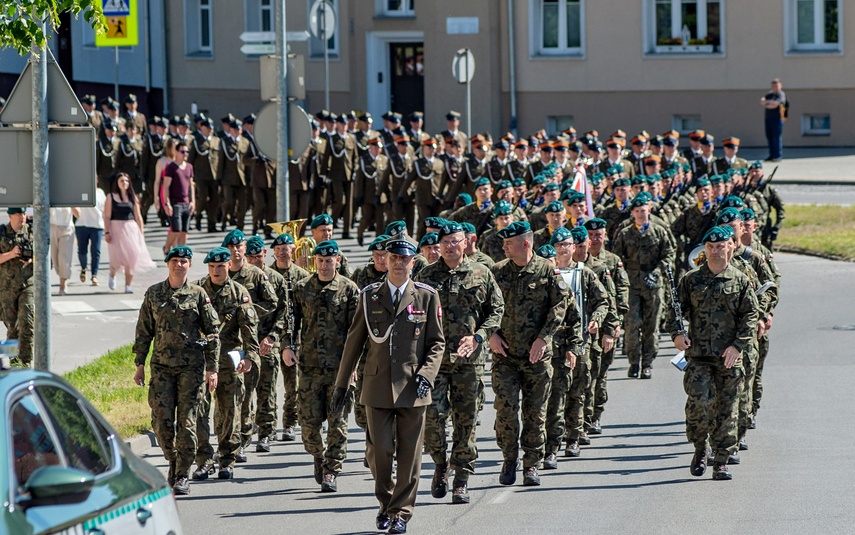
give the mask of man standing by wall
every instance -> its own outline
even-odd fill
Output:
[[[765,161],[777,162],[782,160],[782,131],[784,122],[788,115],[789,103],[785,94],[782,88],[782,81],[778,78],[772,79],[770,92],[760,99],[760,103],[765,109],[765,130],[767,141],[769,148],[769,155]]]

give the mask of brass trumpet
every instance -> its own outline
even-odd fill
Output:
[[[268,224],[267,227],[277,234],[289,234],[293,239],[296,247],[292,259],[296,264],[306,268],[311,273],[317,272],[312,252],[317,245],[313,237],[301,237],[301,231],[303,226],[307,219],[299,219],[285,222],[276,222]]]

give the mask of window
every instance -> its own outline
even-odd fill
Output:
[[[415,0],[376,0],[376,12],[378,16],[395,17],[414,17],[415,15],[414,4]]]
[[[831,136],[830,118],[830,114],[806,114],[801,117],[802,129],[802,135],[807,136]]]
[[[264,32],[272,32],[273,30],[274,16],[272,0],[261,0],[260,7],[260,30]]]
[[[213,37],[212,0],[185,0],[185,52],[188,57],[212,57]]]
[[[331,38],[327,40],[327,50],[330,57],[339,57],[338,38],[340,30],[340,12],[338,0],[330,0],[334,7],[336,18],[335,16],[336,27],[335,32]],[[310,34],[309,42],[310,56],[313,58],[324,58],[324,46],[322,40],[318,39]],[[308,4],[310,8],[313,0],[309,0]]]
[[[560,133],[574,125],[574,117],[571,115],[556,115],[554,116],[547,116],[547,123],[546,127],[547,133],[551,136],[556,135]]]
[[[17,480],[18,486],[24,486],[34,471],[45,466],[62,465],[62,461],[54,439],[44,419],[39,405],[31,394],[28,394],[13,403],[10,413],[11,435],[14,454],[14,470]]]
[[[695,130],[701,129],[702,125],[700,115],[674,115],[672,118],[672,128],[678,131],[682,135],[686,135]]]
[[[724,16],[723,9],[723,0],[648,0],[648,18],[649,22],[646,26],[647,53],[658,54],[710,54],[722,52]]]
[[[108,445],[104,443],[101,436],[93,429],[91,420],[80,405],[76,397],[66,391],[54,386],[41,386],[37,389],[48,412],[62,449],[67,456],[69,466],[96,475],[106,472],[112,465]]]
[[[583,55],[584,33],[584,0],[540,0],[529,4],[532,11],[530,19],[534,25],[531,33],[534,40],[533,49],[540,55]]]
[[[842,10],[840,0],[788,0],[785,12],[785,22],[787,29],[789,51],[830,51],[837,52],[842,51],[841,40]]]

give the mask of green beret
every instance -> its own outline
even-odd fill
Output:
[[[464,222],[460,225],[463,227],[465,233],[468,234],[477,234],[477,230],[475,226],[472,224],[468,222]]]
[[[585,203],[586,199],[584,194],[575,190],[567,190],[573,193],[567,196],[566,200],[568,204]]]
[[[409,241],[404,239],[394,239],[388,241],[386,244],[386,250],[390,253],[398,255],[411,257],[416,255],[416,246]]]
[[[753,209],[749,208],[746,208],[742,210],[741,209],[740,213],[744,222],[745,221],[755,220],[756,216],[756,215]]]
[[[736,196],[731,195],[727,197],[723,200],[721,204],[721,208],[740,208],[744,207],[744,203],[742,199]]]
[[[613,166],[608,168],[605,172],[605,176],[613,176],[617,174],[619,174],[619,172],[616,167],[617,166]]]
[[[246,255],[256,255],[261,254],[265,246],[263,238],[260,236],[252,236],[247,240],[246,247]]]
[[[508,180],[501,180],[497,185],[497,190],[507,189],[508,188],[512,188],[513,184]]]
[[[706,178],[700,178],[702,179],[698,179],[696,183],[696,187],[699,188],[711,185],[710,181]]]
[[[173,258],[186,258],[190,259],[193,255],[192,251],[189,246],[184,245],[180,245],[172,248],[167,254],[165,258],[165,262],[167,262]]]
[[[202,263],[211,263],[209,262],[220,263],[229,262],[231,258],[231,253],[227,248],[223,247],[216,247],[209,251]]]
[[[536,254],[541,257],[546,259],[555,258],[557,255],[557,253],[553,246],[546,243],[537,249]]]
[[[335,240],[325,240],[318,244],[313,251],[312,255],[319,255],[324,257],[328,257],[335,256],[339,255],[339,246]]]
[[[464,226],[459,223],[452,221],[448,221],[439,229],[438,237],[441,238],[453,234],[461,232],[465,232]]]
[[[738,219],[741,221],[742,219],[740,212],[735,208],[726,208],[720,212],[716,218],[715,223],[717,225],[721,225],[728,224]]]
[[[750,164],[749,169],[762,169],[763,165],[762,161],[758,160]]]
[[[532,185],[533,186],[545,184],[546,180],[544,176],[539,174],[533,178],[531,186]]]
[[[463,200],[464,204],[469,204],[473,202],[472,196],[467,193],[460,193],[457,197],[457,199]]]
[[[502,200],[496,203],[493,209],[493,216],[496,217],[507,215],[511,215],[513,212],[513,206],[506,201]]]
[[[406,230],[406,223],[400,220],[398,221],[394,221],[388,224],[385,230],[384,234],[391,236],[396,236],[394,235],[400,234]]]
[[[289,244],[295,244],[294,240],[292,236],[286,233],[281,234],[277,235],[273,242],[273,247],[277,246]]]
[[[723,183],[723,180],[721,175],[714,175],[709,178],[709,180],[711,185],[714,185]]]
[[[736,172],[736,171],[733,167],[726,169],[725,174],[726,174],[730,177],[732,177]]]
[[[439,234],[434,232],[426,233],[422,238],[419,243],[419,248],[423,247],[428,246],[438,245],[439,241]]]
[[[602,173],[595,173],[593,176],[588,179],[591,184],[596,186],[600,184],[605,177],[606,176]]]
[[[616,170],[617,173],[622,173],[625,171],[624,167],[621,163],[617,163],[613,165],[612,168]]]
[[[565,241],[572,238],[570,230],[565,227],[560,227],[553,232],[548,243],[553,246],[557,243]]]
[[[448,222],[443,218],[431,216],[424,219],[425,227],[435,228],[439,228]]]
[[[311,229],[314,229],[320,226],[329,225],[333,225],[334,223],[332,217],[327,214],[321,214],[316,217],[311,221],[310,226]]]
[[[708,231],[707,231],[702,240],[703,243],[712,243],[721,242],[729,240],[732,234],[731,230],[728,226],[726,231],[725,227],[715,226]]]
[[[547,213],[563,213],[565,210],[565,208],[561,201],[552,201],[545,207],[544,212]]]
[[[660,174],[656,173],[653,174],[648,176],[647,180],[649,184],[652,184],[658,181],[661,181],[662,178]]]
[[[222,243],[223,248],[229,245],[238,245],[246,240],[246,236],[241,230],[237,229],[232,229],[225,237]]]
[[[386,241],[390,239],[390,236],[384,234],[380,234],[374,238],[374,239],[368,247],[368,251],[380,250],[381,251],[385,250],[385,245]]]
[[[531,227],[527,221],[518,221],[512,223],[498,232],[497,236],[502,239],[517,237],[531,232]]]
[[[593,218],[585,221],[583,225],[586,229],[590,231],[594,230],[605,229],[608,223],[603,219],[599,218]]]
[[[553,182],[549,182],[544,188],[544,192],[556,191],[560,191],[560,185]]]
[[[728,173],[723,173],[725,174],[720,175],[722,179],[723,182],[727,183],[731,183],[732,181],[732,174]]]
[[[682,170],[684,173],[692,170],[691,165],[687,163],[683,163],[685,164],[682,164]]]
[[[637,207],[646,206],[651,200],[645,195],[638,195],[634,198],[633,198],[630,204],[631,210]]]
[[[588,233],[584,226],[578,226],[571,229],[570,230],[571,235],[575,244],[580,244],[584,242],[588,239]]]
[[[631,180],[630,184],[634,186],[637,185],[642,185],[647,183],[647,177],[644,175],[635,175]]]
[[[673,169],[667,169],[669,170],[661,171],[660,175],[662,179],[671,179],[674,175],[675,173]]]
[[[26,212],[25,208],[21,207],[11,207],[7,208],[7,215],[9,215],[22,214]]]
[[[631,184],[629,179],[624,177],[616,179],[613,183],[613,187],[615,187],[630,186]]]
[[[525,185],[524,179],[520,178],[515,178],[512,182],[512,186],[515,187],[521,187]]]
[[[483,186],[488,185],[490,184],[489,179],[486,177],[482,177],[477,180],[476,180],[474,184],[474,188],[476,189]]]

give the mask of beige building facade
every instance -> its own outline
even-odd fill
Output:
[[[328,42],[330,111],[368,110],[378,118],[385,110],[426,112],[425,130],[436,133],[445,127],[444,114],[451,108],[465,113],[461,126],[466,127],[466,87],[453,79],[452,62],[458,49],[469,48],[476,60],[471,86],[471,130],[498,134],[515,128],[521,135],[545,128],[550,134],[571,125],[581,132],[595,128],[604,136],[619,128],[629,132],[705,129],[720,138],[740,136],[744,146],[764,146],[763,111],[758,100],[768,91],[770,79],[780,77],[792,105],[784,130],[785,146],[846,146],[855,144],[855,5],[839,0],[423,0],[331,0],[337,15],[335,36]],[[216,118],[230,111],[241,116],[261,108],[258,57],[241,53],[241,32],[271,31],[276,0],[183,0],[167,2],[166,25],[170,113],[189,112],[193,103]],[[302,103],[310,113],[324,107],[325,67],[322,41],[306,37],[312,0],[286,0],[290,52],[305,56],[306,99]]]

